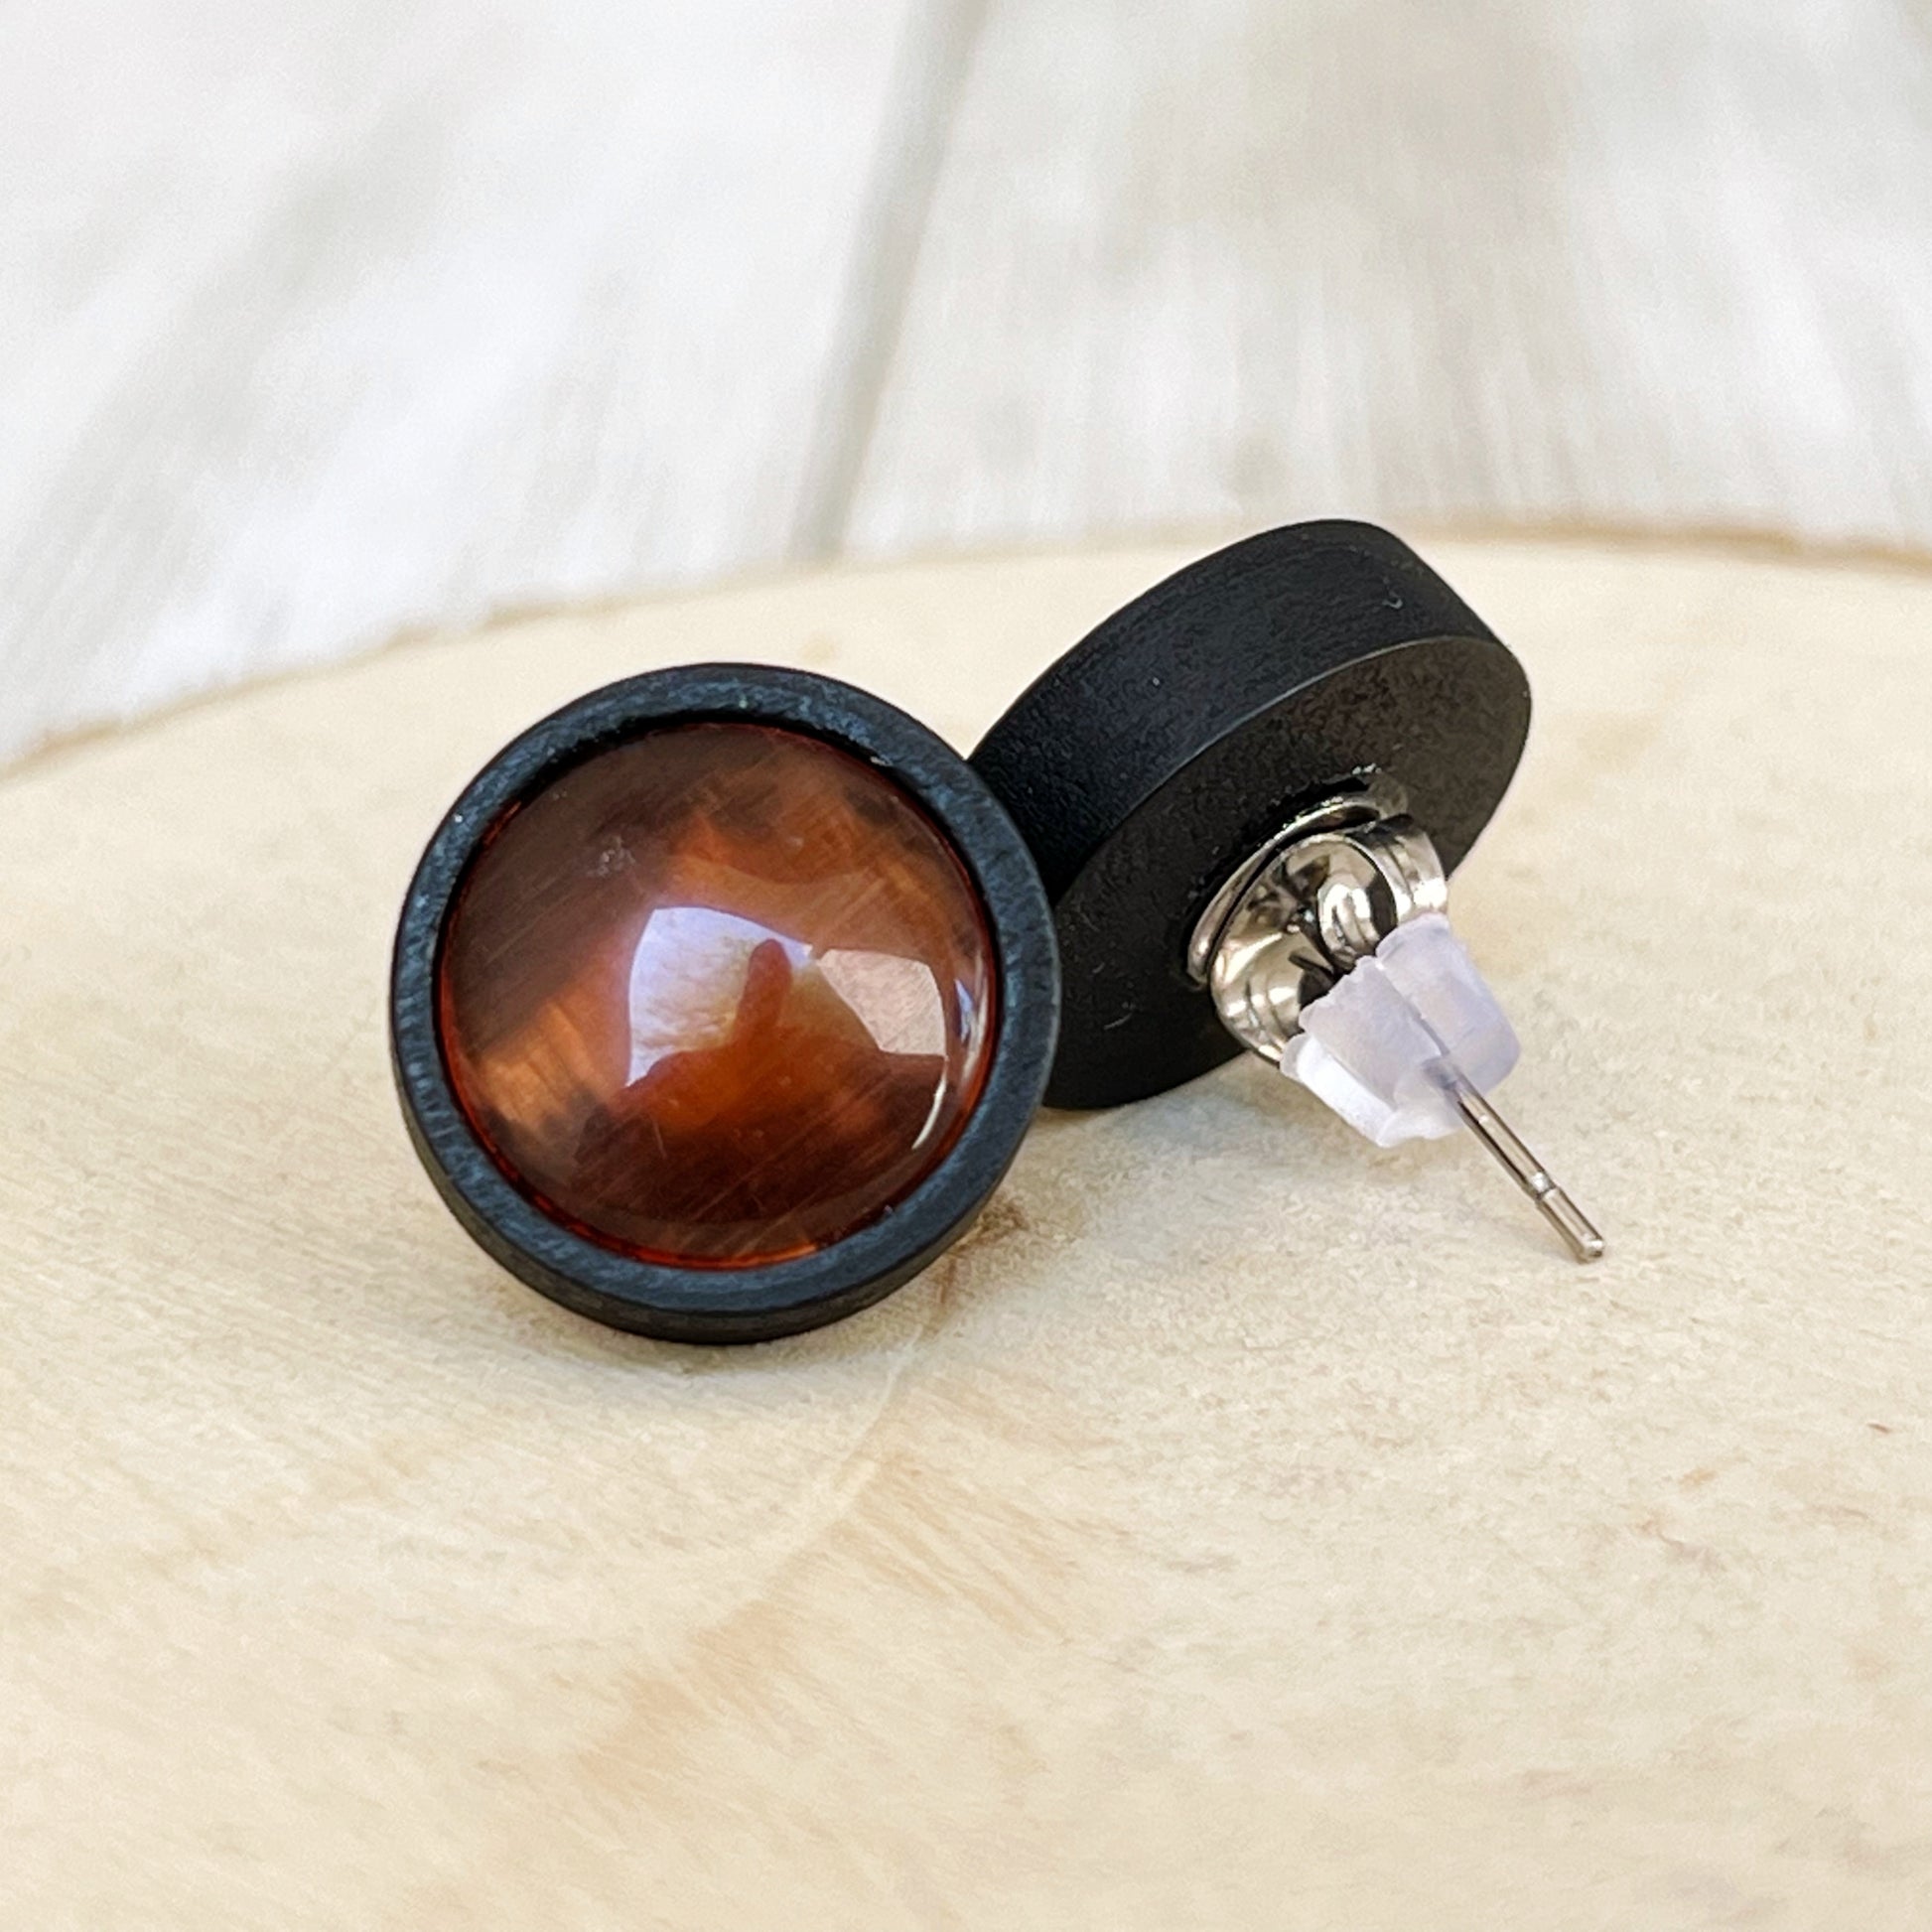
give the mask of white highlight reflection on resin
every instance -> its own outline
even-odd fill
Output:
[[[778,944],[795,974],[814,974],[846,1005],[885,1054],[938,1056],[946,1050],[944,1002],[932,970],[921,961],[876,951],[834,948],[815,959],[809,946],[747,917],[704,906],[657,907],[649,916],[632,955],[628,979],[630,1045],[628,1080],[634,1083],[671,1052],[721,1046],[733,1035],[753,953],[761,944]]]
[[[817,966],[823,977],[860,1020],[884,1053],[896,1055],[939,1056],[946,1048],[945,1015],[938,983],[929,966],[919,960],[873,951],[835,949],[824,953]]]

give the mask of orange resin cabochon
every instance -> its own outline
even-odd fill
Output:
[[[446,925],[437,974],[438,1031],[457,1100],[501,1171],[544,1211],[609,1248],[656,1263],[712,1269],[752,1267],[811,1253],[876,1220],[929,1174],[951,1149],[983,1090],[998,1021],[995,945],[978,892],[954,851],[907,792],[870,764],[813,737],[761,725],[692,724],[670,727],[591,755],[503,816],[466,872]]]

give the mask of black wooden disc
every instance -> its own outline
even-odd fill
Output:
[[[1307,805],[1371,768],[1397,779],[1448,868],[1457,865],[1497,807],[1521,757],[1531,708],[1520,663],[1435,572],[1390,532],[1358,522],[1326,521],[1290,526],[1247,539],[1179,571],[1113,616],[1047,670],[990,731],[971,759],[1033,848],[1054,909],[1062,967],[1061,1033],[1046,1104],[1074,1108],[1107,1107],[1158,1093],[1205,1072],[1241,1050],[1185,968],[1186,944],[1198,915],[1231,871]]]
[[[1032,858],[1004,809],[958,754],[901,710],[825,676],[747,665],[706,665],[648,674],[596,691],[544,720],[498,754],[460,796],[431,840],[403,902],[391,974],[391,1039],[394,1070],[412,1143],[446,1203],[473,1238],[514,1276],[570,1309],[608,1324],[677,1341],[726,1342],[765,1339],[821,1325],[872,1304],[930,1264],[968,1227],[1009,1167],[1036,1110],[1053,1051],[1058,1005],[1052,919]],[[702,722],[764,724],[817,738],[865,759],[915,800],[963,862],[987,913],[998,971],[998,1028],[982,1091],[947,1157],[901,1201],[844,1238],[799,1257],[736,1269],[681,1267],[621,1254],[542,1209],[499,1169],[458,1103],[439,1033],[435,976],[446,922],[470,864],[507,814],[579,762],[610,747],[671,726]]]

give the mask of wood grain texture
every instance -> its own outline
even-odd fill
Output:
[[[396,0],[183,1],[14,0],[0,79],[0,753],[218,681],[353,650],[410,625],[806,559],[1318,511],[1652,526],[1749,525],[1819,540],[1932,545],[1932,25],[1896,0],[1205,0],[1178,11],[1106,0]]]
[[[1607,4],[1507,0],[1444,7],[1335,0],[1208,0],[1179,12],[1095,0],[1006,0],[992,9],[937,189],[910,306],[848,535],[865,552],[1192,521],[1361,511],[1461,519],[1758,526],[1810,537],[1924,546],[1932,532],[1932,41],[1922,15],[1885,0]]]
[[[1904,878],[1931,863],[1932,576],[1563,546],[1439,544],[1431,557],[1525,657],[1540,713],[1522,777],[1456,884],[1456,915],[1526,1038],[1509,1107],[1603,1219],[1610,1257],[1578,1272],[1472,1145],[1373,1151],[1258,1062],[1117,1114],[1042,1119],[976,1234],[915,1285],[842,1327],[738,1353],[679,1350],[596,1329],[503,1278],[463,1237],[412,1161],[389,1088],[380,999],[393,911],[422,838],[472,767],[534,714],[599,681],[759,637],[773,657],[875,684],[966,743],[1063,641],[1179,558],[1170,551],[859,572],[452,634],[51,756],[0,780],[0,1924],[41,1932],[1283,1932],[1921,1931],[1932,1918],[1932,936],[1923,899],[1901,893],[1863,946],[1821,967],[1820,935],[1843,928],[1844,863],[1882,825]]]
[[[156,10],[108,0],[29,0],[10,11],[0,161],[7,205],[0,319],[0,753],[51,729],[130,713],[183,689],[378,642],[405,623],[757,564],[786,552],[804,516],[819,414],[838,375],[878,164],[897,96],[911,0],[712,0],[694,7],[331,0],[268,8],[206,0]]]

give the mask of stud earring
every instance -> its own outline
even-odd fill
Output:
[[[1007,1170],[1037,1106],[1052,1055],[1059,990],[1051,918],[1031,854],[983,781],[936,736],[896,708],[832,679],[753,666],[707,666],[639,676],[570,704],[504,749],[470,784],[431,839],[403,903],[391,974],[391,1051],[406,1123],[430,1176],[468,1233],[520,1280],[586,1316],[664,1338],[708,1342],[761,1339],[813,1327],[868,1306],[928,1265],[965,1229]]]
[[[1117,613],[1047,670],[995,725],[971,759],[1032,846],[1055,912],[1064,982],[1059,1044],[1046,1104],[1104,1108],[1163,1092],[1248,1049],[1283,1068],[1378,1145],[1472,1130],[1582,1261],[1599,1256],[1602,1237],[1504,1121],[1487,1095],[1517,1061],[1517,1036],[1447,918],[1447,879],[1494,812],[1520,760],[1530,718],[1529,686],[1518,660],[1436,573],[1389,531],[1353,522],[1315,522],[1265,532],[1185,568]]]

